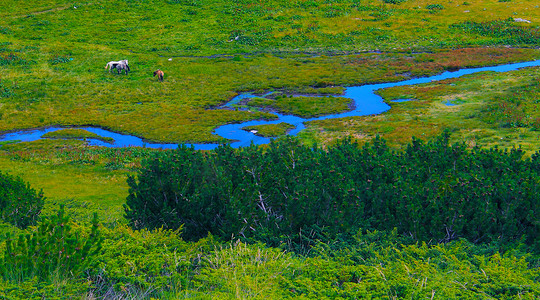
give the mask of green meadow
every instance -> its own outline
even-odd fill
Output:
[[[236,235],[228,239],[213,233],[197,241],[187,240],[184,228],[138,229],[126,215],[126,201],[133,189],[129,178],[138,179],[147,163],[175,151],[133,147],[120,149],[86,146],[85,139],[97,137],[79,126],[94,126],[162,143],[216,143],[229,142],[213,132],[220,125],[256,120],[273,120],[276,112],[306,117],[321,116],[351,110],[351,100],[342,96],[346,87],[423,77],[464,68],[506,64],[540,59],[540,10],[538,0],[425,1],[421,0],[121,0],[73,1],[58,0],[0,1],[0,133],[53,126],[66,127],[36,142],[0,142],[0,174],[14,175],[45,196],[40,221],[25,229],[0,220],[0,260],[10,268],[0,267],[0,298],[107,299],[189,298],[202,299],[260,298],[339,299],[377,298],[392,299],[535,299],[540,297],[540,268],[538,248],[523,241],[479,243],[461,238],[444,243],[415,239],[407,233],[377,228],[358,228],[355,234],[331,235],[323,228],[302,228],[297,237],[281,236],[282,244]],[[377,90],[391,108],[382,114],[307,122],[295,142],[330,149],[347,139],[361,146],[377,144],[381,137],[393,151],[406,151],[416,139],[431,141],[448,131],[450,144],[461,143],[470,151],[481,149],[519,150],[525,160],[536,158],[540,145],[540,67],[533,67],[505,73],[484,72],[448,80]],[[39,255],[28,254],[32,239],[48,239],[40,230],[53,230],[55,224],[70,224],[70,230],[55,231],[48,236],[64,235],[65,239],[88,246],[89,263],[42,266],[38,268]],[[282,138],[291,128],[289,123],[244,127],[266,137]],[[223,108],[224,104],[244,91],[258,96],[238,105],[248,109]],[[127,74],[104,68],[107,62],[128,59],[131,71]],[[98,215],[101,241],[97,247],[93,227],[94,213]],[[162,83],[152,73],[159,68],[166,74]],[[300,251],[292,241],[304,242]],[[455,178],[446,174],[449,187]],[[16,234],[27,236],[17,242]],[[538,218],[529,221],[538,227]],[[284,160],[293,159],[294,150]],[[244,171],[253,174],[256,167]]]
[[[255,130],[257,132],[254,134],[266,137],[273,137],[273,138],[281,136],[285,134],[290,130],[294,129],[294,126],[290,124],[283,122],[276,124],[268,124],[262,125],[248,126],[243,128],[244,130],[253,131]]]

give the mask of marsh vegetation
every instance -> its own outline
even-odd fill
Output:
[[[538,176],[540,68],[534,67],[503,73],[486,72],[416,85],[394,87],[377,91],[391,108],[383,114],[310,121],[296,138],[282,137],[266,146],[237,149],[223,146],[211,151],[153,149],[142,147],[110,148],[89,146],[83,141],[97,136],[78,127],[94,126],[163,143],[227,143],[213,132],[220,125],[275,118],[274,111],[310,117],[350,110],[350,100],[342,95],[347,87],[373,83],[394,82],[468,68],[540,59],[538,1],[481,1],[299,0],[290,1],[218,0],[114,0],[110,1],[8,0],[0,2],[0,132],[55,126],[65,128],[46,139],[30,142],[0,142],[0,254],[0,298],[151,298],[393,298],[473,298],[532,299],[540,297],[540,270],[538,236]],[[292,126],[282,123],[244,128],[265,136],[283,136]],[[243,92],[264,96],[245,103],[250,109],[221,106]],[[104,69],[107,61],[129,59],[130,73],[118,74]],[[152,76],[158,68],[167,74],[163,83]]]

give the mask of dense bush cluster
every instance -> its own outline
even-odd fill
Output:
[[[239,149],[223,146],[205,153],[184,147],[172,152],[162,153],[144,162],[137,177],[129,177],[130,192],[125,208],[127,217],[134,228],[177,228],[184,223],[185,239],[199,239],[209,232],[226,238],[242,237],[260,240],[274,245],[323,232],[330,234],[354,232],[359,228],[385,230],[397,228],[399,232],[420,240],[445,242],[460,238],[466,238],[473,242],[508,241],[523,237],[528,244],[538,241],[540,225],[538,219],[540,180],[540,153],[525,161],[520,150],[502,151],[496,148],[487,150],[476,148],[469,150],[462,144],[448,145],[449,134],[445,133],[438,138],[428,142],[415,139],[402,151],[392,150],[379,138],[361,147],[357,144],[347,140],[325,150],[318,147],[308,147],[291,138],[273,141],[265,150],[254,146]]]
[[[42,191],[36,192],[28,183],[24,182],[21,178],[12,176],[6,173],[0,172],[0,219],[4,221],[12,224],[20,228],[26,228],[27,226],[36,224],[44,204],[44,197]]]
[[[99,225],[96,212],[93,217],[91,230],[87,237],[81,237],[81,232],[73,231],[69,219],[66,215],[62,206],[58,214],[40,222],[39,226],[29,234],[21,234],[16,238],[12,238],[10,234],[6,234],[2,263],[0,267],[0,275],[6,280],[15,282],[36,277],[42,281],[54,278],[67,278],[80,275],[92,261],[91,257],[99,252],[101,239],[98,228]]]

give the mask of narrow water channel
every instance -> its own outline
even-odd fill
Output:
[[[236,147],[248,146],[252,143],[257,144],[265,144],[270,142],[269,138],[258,136],[241,128],[248,126],[271,124],[275,124],[283,122],[291,124],[296,127],[287,134],[296,135],[305,128],[304,122],[308,121],[357,116],[373,115],[383,113],[391,108],[385,103],[382,98],[374,93],[376,90],[395,86],[412,85],[458,77],[469,74],[486,71],[505,72],[527,67],[540,66],[540,60],[535,61],[509,64],[498,66],[464,69],[451,72],[447,71],[441,74],[428,77],[418,78],[397,82],[373,84],[348,87],[340,97],[351,98],[354,102],[354,110],[342,113],[329,115],[313,118],[302,118],[297,116],[275,113],[279,118],[271,121],[257,120],[234,124],[223,125],[215,129],[214,134],[232,141],[231,146]],[[153,148],[172,149],[177,148],[178,144],[149,143],[135,136],[121,134],[94,127],[79,127],[103,137],[111,137],[115,141],[110,143],[95,139],[86,139],[89,145],[112,147],[126,147],[131,146]],[[62,127],[50,127],[41,129],[23,130],[0,135],[0,141],[34,141],[42,138],[45,133],[63,129]],[[221,107],[228,107],[246,98],[255,97],[255,95],[244,93],[235,97]],[[186,144],[200,150],[210,150],[216,148],[219,144]]]

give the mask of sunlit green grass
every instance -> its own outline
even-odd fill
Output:
[[[133,167],[137,166],[140,161],[140,157],[148,155],[141,151],[119,150],[105,148],[87,147],[83,146],[83,141],[73,140],[42,140],[29,143],[22,143],[5,145],[0,148],[0,170],[20,177],[36,189],[42,189],[46,198],[43,214],[48,215],[55,212],[62,203],[66,206],[66,210],[75,220],[86,221],[91,219],[93,212],[98,212],[100,218],[105,223],[124,222],[122,206],[128,193],[128,187],[126,181],[128,174],[133,174]],[[152,149],[145,152],[150,153]]]
[[[97,170],[93,166],[79,165],[41,165],[34,162],[27,162],[15,161],[0,157],[0,168],[5,171],[19,176],[30,183],[33,188],[42,189],[46,198],[44,214],[49,215],[58,209],[61,204],[65,204],[67,210],[75,220],[86,221],[90,220],[93,212],[97,212],[100,217],[105,223],[118,222],[123,222],[123,211],[122,206],[128,193],[128,187],[126,183],[126,171]]]
[[[96,134],[83,129],[73,128],[66,128],[68,129],[63,129],[55,131],[49,132],[43,135],[42,138],[47,138],[70,139],[84,139],[89,138],[96,139],[108,142],[114,142],[114,139],[109,137],[103,137]]]
[[[505,25],[538,35],[533,26],[539,17],[533,1],[508,2],[476,1],[467,6],[462,3],[443,3],[444,10],[428,10],[429,1],[406,1],[399,4],[390,4],[383,1],[264,1],[240,1],[232,3],[218,0],[176,1],[85,1],[76,3],[64,1],[22,1],[9,0],[0,3],[0,54],[5,72],[1,80],[0,131],[56,125],[94,125],[156,141],[171,142],[217,142],[222,140],[211,132],[221,124],[271,117],[259,112],[213,109],[241,91],[295,90],[301,93],[317,88],[338,89],[342,86],[377,81],[393,81],[412,76],[423,76],[449,68],[474,65],[483,65],[531,59],[538,56],[537,51],[484,49],[484,57],[470,60],[471,54],[449,51],[446,55],[428,52],[473,46],[505,46],[510,41],[513,46],[535,47],[535,43],[524,44],[512,36],[487,35],[454,26],[468,21],[480,23],[520,17],[533,23],[517,22]],[[128,76],[108,73],[103,67],[109,60],[129,59],[132,72]],[[161,84],[151,73],[159,68],[165,71],[165,81]],[[381,55],[370,51],[384,51]]]
[[[538,133],[540,114],[538,109],[540,68],[534,67],[505,73],[487,72],[469,75],[459,78],[446,80],[411,86],[394,87],[378,91],[392,108],[379,116],[345,118],[332,122],[327,120],[310,122],[310,129],[304,134],[314,140],[310,131],[320,132],[321,141],[329,142],[338,137],[349,135],[360,140],[369,140],[376,135],[380,135],[394,145],[398,146],[408,142],[412,137],[427,138],[440,134],[444,129],[451,129],[453,142],[464,142],[471,146],[489,147],[498,146],[503,148],[520,147],[530,155],[540,149],[540,137]],[[392,102],[391,100],[405,98],[412,100],[403,102]]]
[[[331,96],[313,97],[286,95],[273,98],[263,98],[259,97],[250,99],[248,104],[254,106],[259,106],[277,110],[282,113],[296,115],[305,118],[315,117],[325,115],[336,113],[341,113],[351,109],[352,99],[341,97]]]

